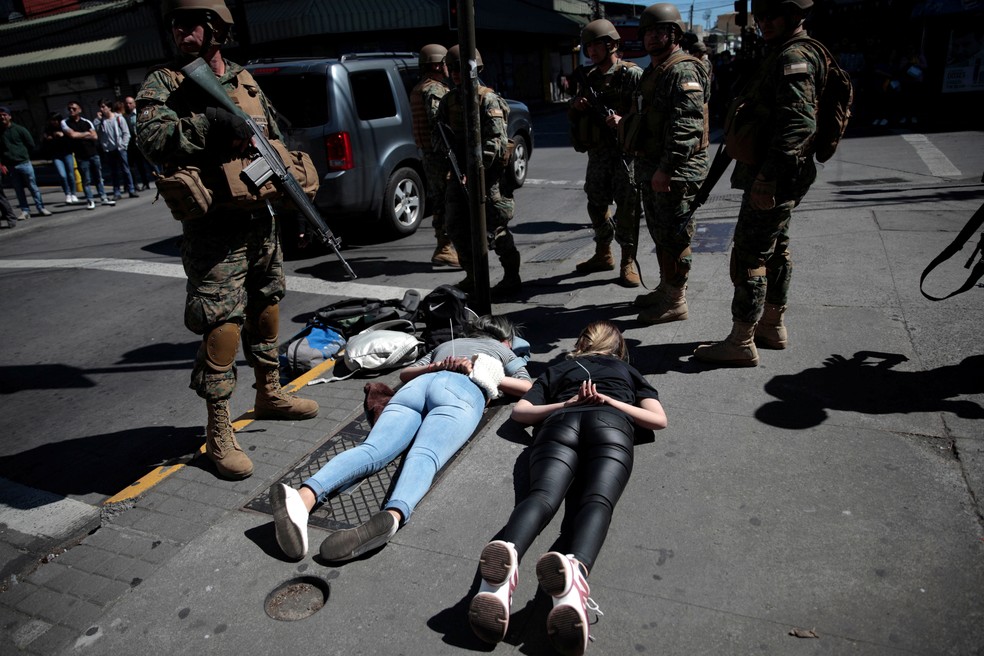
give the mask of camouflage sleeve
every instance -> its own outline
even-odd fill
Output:
[[[640,80],[642,76],[643,69],[638,66],[630,66],[625,69],[624,77],[619,96],[619,103],[618,107],[614,108],[617,114],[624,116],[628,115],[633,109],[633,100]]]
[[[186,161],[205,151],[208,122],[204,114],[191,113],[187,116],[180,116],[171,106],[171,96],[177,87],[175,80],[164,69],[157,69],[148,75],[136,96],[137,110],[137,145],[147,158],[159,166]]]
[[[705,93],[707,86],[706,74],[701,65],[686,61],[673,66],[666,74],[666,90],[670,100],[668,118],[664,135],[662,152],[658,168],[674,178],[691,157],[700,150],[704,132],[704,115]]]
[[[490,92],[480,97],[482,103],[481,112],[481,129],[483,164],[487,169],[497,163],[501,163],[506,154],[508,146],[508,140],[506,120],[506,112],[503,108],[505,101],[500,99],[496,94]]]
[[[270,139],[283,141],[283,136],[280,129],[279,118],[279,114],[262,91],[261,88],[260,93],[261,104],[267,116],[268,122],[267,127]]]
[[[769,152],[758,174],[765,180],[774,180],[783,171],[794,171],[799,168],[798,163],[816,132],[816,116],[818,96],[817,81],[824,79],[826,73],[825,62],[814,50],[805,44],[788,47],[779,57],[773,77],[776,81],[773,131]]]

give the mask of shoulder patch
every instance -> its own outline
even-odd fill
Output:
[[[683,92],[696,91],[703,91],[703,87],[700,83],[696,81],[690,80],[691,81],[686,81],[681,84],[681,88]]]
[[[796,62],[794,63],[784,64],[783,71],[784,76],[800,74],[805,74],[809,72],[809,68],[807,62]]]
[[[495,108],[497,109],[491,109],[488,114],[492,117],[497,118],[503,118],[503,112],[501,109]]]

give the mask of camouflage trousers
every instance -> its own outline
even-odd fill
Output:
[[[765,303],[787,305],[792,269],[792,263],[789,248],[789,228],[792,211],[799,204],[806,192],[796,198],[783,201],[777,198],[777,205],[769,210],[755,210],[750,207],[748,190],[744,193],[734,236],[734,245],[731,256],[731,277],[735,288],[732,305],[733,320],[737,322],[753,323],[760,320]]]
[[[701,185],[701,180],[689,181],[671,180],[670,191],[657,193],[652,188],[651,181],[656,169],[652,164],[640,163],[637,167],[638,178],[636,182],[639,189],[648,230],[656,246],[662,281],[675,287],[682,287],[687,283],[692,266],[691,243],[695,232],[696,220],[690,214],[694,198]]]
[[[641,210],[638,193],[632,181],[633,162],[617,148],[594,148],[588,150],[588,162],[585,175],[584,190],[587,196],[587,208],[595,234],[595,241],[606,244],[611,242],[613,238],[622,246],[631,247],[637,245],[641,216]],[[607,219],[608,209],[613,202],[616,206],[614,220]]]
[[[500,260],[514,258],[518,253],[512,233],[507,229],[508,222],[514,217],[515,203],[514,199],[501,193],[499,183],[487,186],[485,201],[486,225],[489,250],[495,251]],[[459,184],[449,182],[447,187],[446,218],[446,230],[458,254],[463,267],[470,276],[470,265],[473,261],[471,236],[472,232],[468,201],[467,197]]]
[[[431,211],[433,218],[432,222],[435,233],[439,238],[445,236],[445,201],[447,181],[447,160],[433,153],[425,153],[423,159],[427,193],[427,204]]]
[[[186,327],[194,333],[205,336],[218,324],[232,322],[240,325],[243,349],[246,360],[251,367],[264,366],[272,367],[278,364],[277,337],[264,339],[257,328],[257,317],[267,306],[278,304],[286,292],[282,253],[277,232],[277,221],[264,212],[253,219],[249,213],[235,212],[183,222],[182,261],[188,279],[184,319]],[[190,387],[207,400],[212,401],[230,398],[236,384],[236,370],[234,366],[227,372],[217,372],[208,367],[203,346],[198,352],[192,374]]]

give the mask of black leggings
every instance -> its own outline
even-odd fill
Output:
[[[530,459],[530,490],[528,496],[515,507],[500,538],[515,545],[518,555],[522,557],[542,530],[552,519],[574,483],[576,492],[569,501],[569,524],[572,529],[570,552],[590,571],[606,537],[614,508],[629,479],[633,464],[633,422],[626,415],[605,410],[585,410],[557,412],[545,420],[532,447]]]

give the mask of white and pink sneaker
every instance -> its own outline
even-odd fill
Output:
[[[581,656],[585,651],[590,638],[587,611],[588,607],[601,615],[596,603],[589,597],[590,589],[573,555],[564,555],[557,552],[548,552],[539,559],[536,566],[536,573],[542,590],[553,597],[553,607],[547,618],[547,626],[548,638],[555,649],[566,656]]]
[[[468,616],[471,627],[476,636],[485,642],[496,644],[504,639],[508,629],[512,596],[518,582],[518,556],[512,543],[499,540],[495,540],[486,545],[480,557],[480,570],[482,581],[479,591],[470,603]]]

